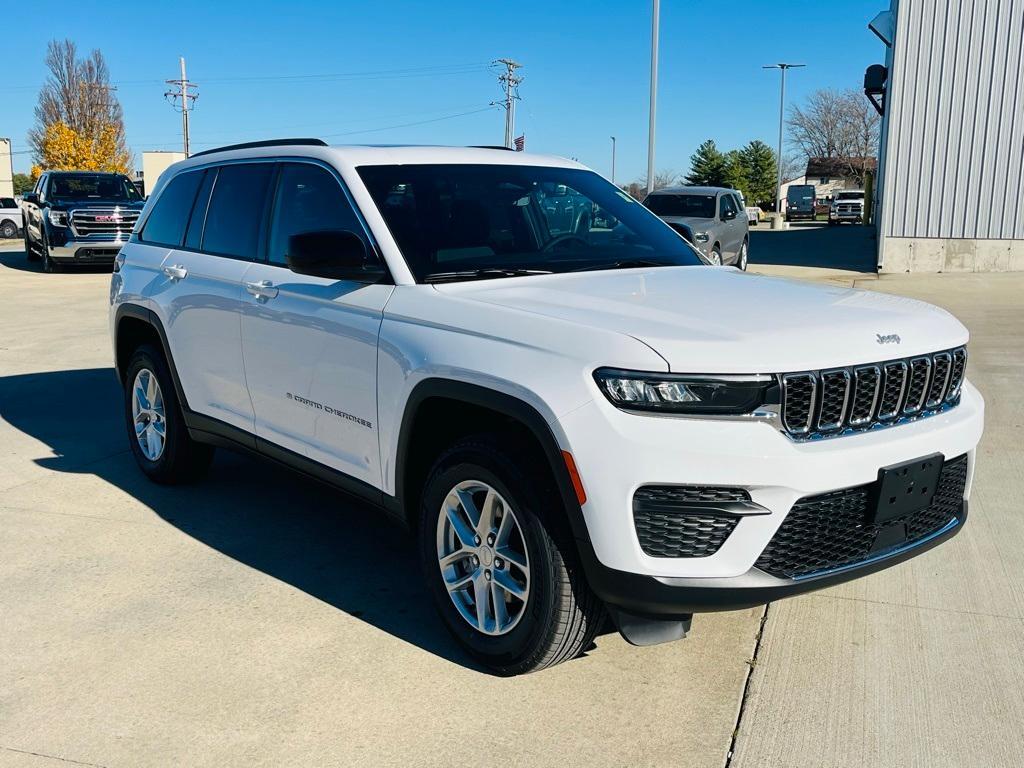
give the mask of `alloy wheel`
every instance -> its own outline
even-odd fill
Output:
[[[449,596],[462,618],[475,629],[486,635],[499,636],[510,632],[524,615],[530,592],[530,565],[522,529],[512,508],[496,489],[481,481],[469,480],[459,483],[448,492],[439,511],[436,535],[438,564]]]
[[[163,395],[155,374],[151,370],[144,368],[137,373],[132,388],[132,412],[136,438],[144,456],[150,461],[155,462],[163,455],[166,442],[166,415]]]

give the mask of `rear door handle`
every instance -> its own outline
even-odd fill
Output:
[[[246,282],[245,287],[247,292],[256,297],[265,299],[274,298],[278,295],[279,289],[273,285],[271,281],[266,280],[255,282]]]
[[[188,275],[188,269],[180,265],[172,265],[170,266],[164,266],[162,272],[169,278],[173,280],[182,280]]]

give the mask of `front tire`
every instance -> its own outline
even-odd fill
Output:
[[[713,247],[711,251],[709,259],[710,259],[712,265],[717,266],[723,265],[722,258],[720,246],[716,243]]]
[[[557,533],[564,512],[557,492],[545,478],[546,474],[527,453],[502,447],[493,437],[482,436],[461,440],[438,459],[426,481],[420,512],[419,551],[424,577],[444,624],[461,646],[483,664],[501,675],[516,675],[538,670],[575,657],[590,646],[605,617],[604,607],[585,582],[571,536]]]
[[[150,479],[162,484],[181,484],[199,479],[209,467],[214,452],[211,446],[194,442],[188,433],[170,373],[162,354],[150,345],[141,345],[133,354],[127,368],[124,382],[125,398],[125,421],[132,452],[140,468]]]
[[[40,241],[40,249],[42,256],[42,268],[45,273],[56,273],[61,271],[62,266],[51,258],[49,246],[44,233]]]

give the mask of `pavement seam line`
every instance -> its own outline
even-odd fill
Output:
[[[99,764],[84,762],[52,755],[14,748],[6,746],[0,745],[0,747],[6,751],[60,761],[75,765],[86,766],[90,768],[107,768]]]
[[[965,615],[994,618],[1019,619],[1024,621],[1024,617],[1009,614],[991,613],[982,611],[962,610],[910,604],[897,602],[890,602],[865,598],[825,594],[812,594],[805,596],[811,599],[836,600],[844,600],[854,602],[862,602],[875,605],[881,605],[885,606],[943,613],[950,613],[956,615]]]
[[[747,662],[748,666],[736,719],[725,761],[724,768],[730,768],[734,757],[740,729],[747,704],[754,670],[757,665],[770,605],[766,604],[758,627],[751,659]]]

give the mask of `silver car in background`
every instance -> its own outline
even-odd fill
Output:
[[[653,192],[643,201],[646,207],[670,225],[682,224],[688,226],[693,232],[693,245],[713,264],[733,265],[744,271],[747,267],[749,247],[749,223],[741,198],[736,190],[717,187],[681,186],[664,188]]]

